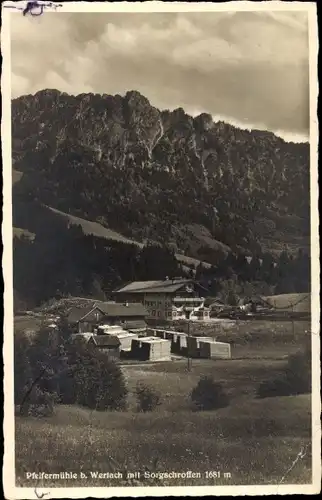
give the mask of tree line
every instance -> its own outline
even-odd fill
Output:
[[[257,284],[276,293],[308,292],[310,280],[310,260],[308,255],[300,249],[295,258],[284,249],[276,260],[269,252],[251,256],[240,254],[217,255],[217,264],[207,268],[200,264],[197,268],[184,266],[177,260],[173,249],[165,245],[149,244],[141,248],[135,245],[84,234],[81,226],[73,225],[67,227],[65,221],[53,217],[52,222],[44,225],[36,233],[33,241],[24,236],[14,237],[13,252],[15,304],[16,309],[32,308],[52,298],[59,298],[67,296],[77,296],[92,297],[101,300],[107,300],[115,288],[125,282],[137,280],[154,280],[178,277],[194,278],[202,283],[211,295],[216,295],[230,287],[230,283],[235,283],[235,288],[243,289],[245,284]]]

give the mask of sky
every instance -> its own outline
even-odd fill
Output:
[[[53,88],[72,94],[87,92],[124,95],[128,90],[137,90],[147,97],[153,105],[161,109],[174,109],[180,107],[193,116],[204,112],[212,114],[214,120],[222,120],[244,128],[254,128],[272,131],[286,140],[307,141],[309,133],[309,70],[308,21],[306,12],[266,12],[128,13],[47,13],[40,17],[23,16],[19,13],[11,14],[12,97],[35,93],[39,90]]]

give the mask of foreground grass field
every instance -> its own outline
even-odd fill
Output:
[[[26,472],[44,472],[57,473],[65,471],[87,474],[86,486],[119,486],[132,484],[126,479],[95,479],[90,477],[90,472],[122,472],[125,478],[127,473],[140,471],[142,476],[145,471],[158,472],[200,472],[201,477],[194,479],[163,479],[161,483],[154,479],[146,479],[137,485],[218,485],[249,484],[311,483],[310,422],[310,396],[297,396],[238,403],[231,407],[212,412],[199,413],[187,411],[175,412],[161,411],[152,415],[131,412],[117,413],[99,413],[73,407],[60,407],[54,417],[44,420],[18,418],[16,422],[16,465],[18,486],[70,486],[85,485],[84,480],[26,480]],[[206,479],[205,471],[221,471],[220,479]],[[300,451],[305,449],[306,455],[288,472]]]

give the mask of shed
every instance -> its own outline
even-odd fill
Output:
[[[117,360],[120,356],[120,349],[121,343],[119,339],[115,336],[109,335],[92,335],[88,341],[88,345],[94,346],[99,349],[107,352],[108,356]]]

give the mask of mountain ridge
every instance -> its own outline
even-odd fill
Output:
[[[184,108],[179,106],[170,110],[169,108],[156,108],[154,105],[150,104],[150,100],[138,91],[134,90],[130,90],[124,93],[123,95],[118,93],[113,95],[104,93],[89,92],[85,93],[72,93],[63,91],[53,88],[48,88],[46,89],[39,90],[33,93],[23,94],[12,99],[13,102],[26,98],[35,98],[37,95],[42,93],[47,94],[56,93],[63,96],[63,95],[71,97],[84,96],[116,97],[124,97],[130,93],[139,95],[148,101],[151,106],[154,107],[162,112],[173,112]],[[264,133],[275,137],[282,140],[285,144],[309,144],[309,140],[294,141],[290,139],[288,140],[276,132],[261,128],[257,125],[252,127],[241,123],[235,124],[234,120],[224,119],[224,118],[215,120],[212,114],[205,111],[201,111],[196,113],[187,112],[186,114],[194,119],[196,119],[204,115],[210,117],[214,123],[224,123],[235,129],[249,131],[249,132]]]

